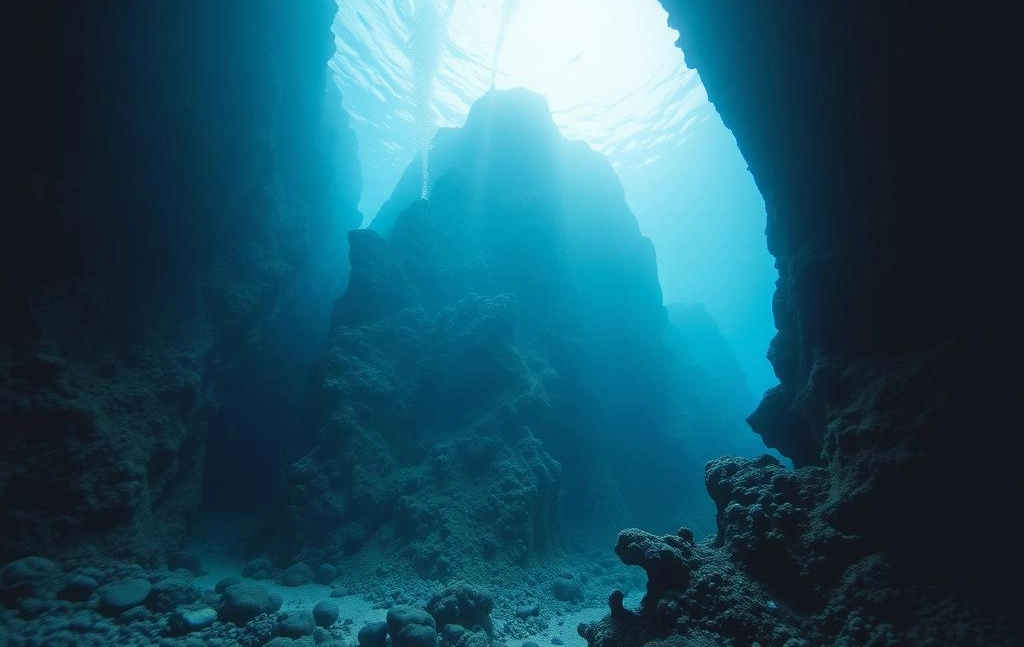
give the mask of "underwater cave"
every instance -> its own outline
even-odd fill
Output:
[[[914,3],[710,2],[699,0],[249,0],[162,0],[133,4],[100,2],[25,6],[8,91],[13,200],[0,244],[0,278],[6,301],[0,328],[0,647],[74,646],[363,647],[793,647],[1014,646],[1023,644],[1014,510],[1022,494],[1014,455],[986,436],[1013,428],[992,364],[1002,340],[991,321],[968,305],[1007,273],[999,250],[973,244],[962,214],[982,208],[950,128],[967,112],[947,84],[967,61],[947,56],[969,21],[961,12]]]

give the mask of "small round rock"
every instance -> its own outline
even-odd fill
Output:
[[[338,605],[328,600],[321,600],[313,607],[313,617],[317,626],[327,628],[333,625],[338,619],[340,612]]]
[[[278,616],[278,633],[282,636],[293,638],[300,638],[308,635],[312,635],[315,627],[313,616],[307,611],[289,611]]]
[[[364,625],[359,631],[357,637],[359,647],[385,647],[388,627],[386,622],[381,621],[379,622],[371,622]]]
[[[100,609],[111,615],[118,615],[133,607],[143,604],[151,592],[152,586],[148,580],[137,578],[123,580],[110,585],[102,592],[100,600]]]
[[[174,610],[169,619],[169,625],[171,633],[179,636],[203,629],[213,624],[218,619],[217,611],[210,607],[203,606],[199,607],[181,607]]]

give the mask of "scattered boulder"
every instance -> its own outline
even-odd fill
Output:
[[[453,623],[449,623],[442,628],[441,635],[441,643],[446,647],[450,647],[457,645],[466,632],[465,628],[460,625]]]
[[[396,606],[389,610],[386,617],[387,628],[392,640],[392,647],[435,647],[437,637],[435,620],[428,612],[417,608],[405,606]]]
[[[262,614],[247,622],[237,635],[238,642],[244,647],[257,647],[266,644],[273,639],[278,636],[278,620],[276,616],[269,614]]]
[[[45,598],[30,597],[19,599],[17,606],[20,617],[31,619],[40,618],[58,609],[58,603],[55,599]]]
[[[224,589],[218,616],[223,620],[232,622],[238,625],[244,625],[260,614],[276,612],[280,607],[281,603],[280,598],[270,594],[264,586],[256,583],[243,582]]]
[[[427,611],[415,607],[399,605],[389,609],[386,616],[386,622],[389,634],[393,636],[402,628],[409,625],[416,624],[427,626],[436,630],[436,625],[434,617]]]
[[[443,647],[490,647],[492,643],[489,635],[482,627],[478,625],[473,628],[469,629],[454,623],[450,623],[444,627],[441,635]]]
[[[149,608],[157,612],[168,612],[180,606],[191,604],[197,600],[198,596],[195,588],[190,581],[176,577],[171,577],[159,581],[154,584],[146,603]]]
[[[571,574],[565,573],[558,576],[552,583],[552,594],[556,599],[566,602],[575,602],[582,601],[584,597],[582,582]]]
[[[385,647],[388,628],[387,622],[372,622],[364,625],[359,631],[357,637],[359,647]]]
[[[152,584],[147,580],[140,578],[134,578],[117,582],[107,586],[101,594],[99,608],[109,615],[119,615],[132,608],[143,604],[148,597],[152,589]]]
[[[394,647],[434,647],[436,643],[436,630],[428,626],[419,624],[411,624],[402,628],[397,634],[392,636],[392,643]]]
[[[28,597],[53,597],[62,585],[63,570],[57,563],[44,557],[36,556],[30,556],[12,562],[6,565],[2,572],[2,580],[5,597],[16,599]]]
[[[337,604],[328,600],[321,600],[313,607],[313,617],[316,625],[325,628],[332,626],[338,619],[340,614],[339,608]]]
[[[535,617],[540,615],[540,607],[538,603],[527,605],[520,605],[515,610],[515,616],[521,619],[525,620],[531,617]]]
[[[308,611],[304,610],[298,611],[289,611],[280,615],[279,614],[277,627],[279,635],[291,638],[300,638],[304,636],[312,635],[315,628],[314,616]]]
[[[203,629],[213,624],[217,619],[218,615],[215,609],[207,606],[194,606],[176,608],[169,618],[169,628],[172,635],[180,636]]]
[[[483,628],[489,635],[493,635],[493,624],[489,615],[493,607],[493,597],[488,591],[463,584],[448,588],[432,596],[426,606],[427,611],[442,629],[448,624],[453,623],[469,628],[476,626]]]

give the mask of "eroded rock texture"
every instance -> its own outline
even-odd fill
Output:
[[[68,560],[115,557],[157,565],[178,547],[199,500],[205,439],[224,373],[259,334],[282,289],[307,258],[312,242],[336,218],[352,222],[359,183],[354,141],[339,107],[325,112],[325,65],[332,51],[332,3],[316,0],[297,3],[174,2],[57,4],[46,2],[26,7],[19,21],[22,50],[8,80],[10,192],[0,252],[0,282],[4,295],[0,332],[0,561],[35,553]]]
[[[689,65],[698,69],[712,100],[735,136],[767,203],[767,240],[781,274],[773,307],[779,332],[768,354],[782,384],[767,394],[749,421],[768,443],[793,459],[799,469],[789,474],[770,461],[721,460],[709,466],[706,483],[718,509],[718,535],[696,562],[666,578],[664,566],[644,565],[656,585],[636,619],[613,606],[610,618],[583,631],[591,644],[640,644],[654,640],[683,645],[800,644],[873,645],[1010,645],[1022,642],[1012,590],[1022,573],[1008,510],[1022,494],[1012,452],[995,450],[992,435],[1009,424],[1004,390],[977,377],[992,374],[991,349],[1001,323],[961,305],[961,297],[999,280],[997,253],[974,249],[963,227],[959,183],[975,176],[952,177],[941,148],[953,144],[941,126],[963,107],[932,71],[963,17],[942,7],[928,12],[913,3],[715,3],[663,0]],[[709,564],[728,564],[740,584],[757,591],[694,603],[694,574]],[[744,615],[759,591],[791,614],[764,625],[721,626],[720,619]],[[683,600],[687,606],[681,622],[667,610]]]
[[[777,259],[780,275],[774,307],[779,332],[768,353],[781,382],[750,418],[756,431],[800,465],[815,464],[829,467],[849,506],[849,528],[884,544],[899,538],[914,553],[941,535],[950,509],[967,528],[1005,522],[992,492],[1021,493],[1007,456],[994,456],[988,442],[966,442],[962,432],[999,427],[1004,406],[991,402],[993,389],[979,385],[976,376],[986,371],[997,326],[958,304],[959,296],[990,280],[988,255],[969,250],[960,263],[948,255],[966,244],[954,199],[959,192],[939,190],[932,184],[947,176],[935,151],[942,136],[935,116],[956,110],[956,102],[942,98],[929,64],[956,21],[946,10],[921,13],[911,4],[864,3],[839,7],[799,2],[777,12],[766,7],[734,12],[730,3],[666,2],[689,64],[697,68],[726,124],[732,129],[768,204],[768,246]],[[995,531],[984,544],[1006,535]]]
[[[674,535],[657,536],[635,528],[620,532],[614,550],[625,564],[643,567],[649,577],[646,593],[637,609],[625,608],[621,591],[614,591],[609,599],[610,613],[602,621],[579,626],[579,632],[592,645],[604,647],[663,644],[691,647],[749,645],[796,647],[823,644],[850,647],[869,645],[1019,645],[1014,628],[993,608],[935,579],[928,581],[912,576],[890,556],[837,529],[827,515],[828,473],[820,467],[789,470],[768,455],[755,460],[727,458],[709,463],[706,474],[708,488],[718,507],[718,536],[714,541],[694,543],[692,532],[684,527]]]
[[[565,495],[570,524],[592,523],[603,530],[631,518],[661,525],[696,493],[686,480],[686,468],[700,470],[685,442],[672,389],[670,360],[661,335],[666,322],[651,243],[640,234],[610,164],[584,144],[567,142],[558,134],[543,98],[525,91],[493,92],[475,104],[464,127],[438,133],[428,163],[434,178],[429,198],[421,201],[422,165],[414,162],[371,228],[350,233],[351,283],[335,310],[332,331],[314,378],[318,447],[288,469],[275,510],[259,540],[283,561],[300,554],[315,559],[366,549],[401,550],[422,575],[437,576],[457,571],[465,564],[494,558],[519,563],[550,550],[556,536],[560,496]]]

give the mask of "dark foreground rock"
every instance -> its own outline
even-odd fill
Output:
[[[584,632],[594,644],[639,644],[653,639],[685,644],[727,644],[756,638],[761,645],[787,640],[840,645],[1014,645],[1024,641],[1014,588],[1024,574],[1013,518],[1005,513],[1022,498],[1017,452],[1007,451],[1000,433],[1016,421],[1015,397],[999,377],[1006,358],[994,351],[1020,322],[1002,296],[1013,252],[992,237],[984,214],[999,212],[1003,198],[989,187],[993,171],[984,163],[966,168],[958,159],[992,159],[987,139],[970,130],[951,134],[941,125],[957,118],[971,101],[950,95],[930,65],[954,40],[962,53],[943,74],[967,74],[982,46],[966,33],[990,39],[989,16],[946,6],[922,14],[914,3],[883,3],[758,5],[662,0],[689,64],[697,69],[726,125],[731,128],[766,201],[767,241],[780,273],[773,308],[778,332],[768,352],[781,385],[768,392],[748,421],[767,443],[792,459],[799,469],[789,476],[770,462],[712,464],[707,483],[719,511],[718,538],[670,579],[651,576],[665,596],[650,595],[640,613],[649,624],[638,624],[622,609]],[[796,614],[784,620],[787,635],[755,638],[747,627],[736,635],[700,624],[700,619],[723,617],[718,601],[690,610],[678,627],[665,627],[663,613],[708,562],[722,564]],[[739,598],[725,607],[744,609]]]
[[[718,508],[718,535],[697,544],[688,528],[673,535],[657,536],[635,528],[620,532],[614,551],[625,564],[643,567],[649,581],[638,610],[624,608],[622,592],[614,591],[609,599],[610,613],[603,621],[579,626],[579,634],[596,647],[638,647],[653,641],[682,645],[733,647],[757,643],[765,647],[792,647],[823,644],[841,646],[967,645],[1008,647],[1019,644],[1019,635],[1004,615],[973,598],[970,589],[959,588],[942,570],[922,579],[901,566],[897,558],[837,528],[827,512],[828,471],[818,468],[786,469],[769,455],[756,460],[725,458],[709,463],[706,473],[707,488]]]

